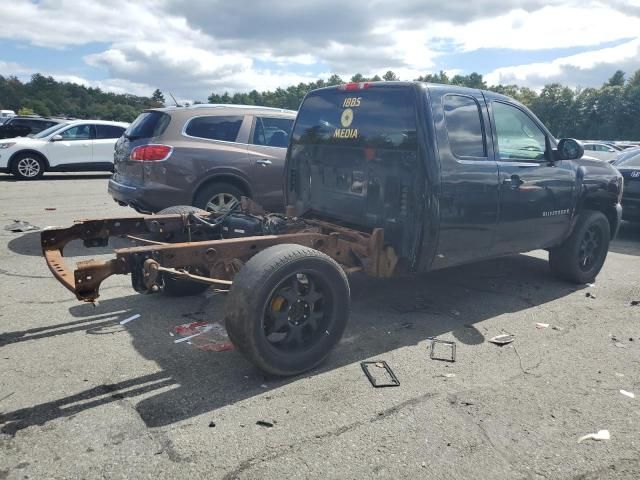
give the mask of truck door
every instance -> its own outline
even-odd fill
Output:
[[[440,268],[488,256],[493,243],[498,213],[498,173],[491,138],[488,111],[481,90],[471,94],[467,89],[459,93],[452,93],[451,89],[429,88],[441,170],[441,189],[439,205],[440,215],[440,229],[438,245],[432,268]]]
[[[548,148],[552,141],[530,113],[519,106],[502,101],[495,100],[490,103],[494,129],[494,141],[500,179],[500,194],[499,217],[494,252],[498,254],[522,252],[548,247],[559,243],[568,230],[574,201],[575,171],[571,161],[550,162],[552,153]]]

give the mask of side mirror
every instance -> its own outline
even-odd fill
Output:
[[[63,136],[59,134],[52,136],[51,141],[53,141],[54,142],[63,140]]]
[[[558,144],[556,158],[559,160],[572,160],[581,158],[584,154],[584,148],[582,144],[578,141],[574,139],[570,138],[566,138],[560,140]]]

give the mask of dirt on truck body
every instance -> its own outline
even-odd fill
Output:
[[[44,230],[41,239],[45,259],[54,276],[81,300],[92,301],[98,298],[99,284],[112,274],[130,274],[133,288],[140,292],[162,292],[172,295],[193,295],[213,286],[228,293],[224,317],[230,340],[258,367],[269,374],[294,375],[314,367],[324,359],[340,339],[349,317],[348,273],[358,271],[377,277],[424,272],[502,255],[548,249],[551,272],[568,281],[582,283],[594,280],[605,262],[610,240],[616,235],[621,217],[622,176],[610,164],[586,157],[580,143],[570,138],[557,141],[528,109],[508,97],[479,90],[414,82],[351,83],[309,92],[300,108],[288,148],[284,179],[285,215],[267,213],[247,198],[226,213],[209,213],[192,207],[174,206],[155,215],[132,218],[84,220],[69,228]],[[106,245],[110,236],[125,236],[139,245],[116,250],[114,260],[80,262],[73,272],[63,264],[64,246],[71,240],[82,239],[87,247]]]

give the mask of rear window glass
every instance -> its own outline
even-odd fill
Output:
[[[486,153],[481,120],[481,114],[477,103],[473,98],[459,95],[446,95],[443,100],[447,132],[452,152],[458,157],[485,157]]]
[[[131,139],[156,137],[163,134],[170,122],[171,117],[163,112],[155,111],[151,111],[147,112],[144,112],[138,116],[125,132],[126,136]]]
[[[395,149],[417,149],[416,120],[414,108],[414,92],[408,88],[387,88],[344,91],[335,89],[325,90],[310,94],[305,100],[298,114],[292,137],[292,143],[303,144],[314,144]]]
[[[261,117],[256,117],[253,139],[253,144],[258,145],[263,145],[275,147],[280,147],[287,148],[289,141],[289,137],[294,119]]]
[[[235,142],[243,120],[244,116],[205,116],[193,118],[189,123],[184,133],[190,136],[222,141]]]

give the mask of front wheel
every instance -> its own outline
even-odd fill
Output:
[[[601,270],[607,255],[610,241],[610,226],[606,217],[602,212],[586,210],[581,213],[573,233],[559,246],[549,250],[549,261],[552,272],[560,278],[576,283],[582,283],[592,282]]]
[[[348,283],[345,273],[335,261],[319,251],[298,245],[284,244],[267,248],[251,258],[235,277],[226,302],[225,322],[230,339],[251,362],[266,373],[284,376],[299,374],[321,363],[342,337],[349,315],[350,296]]]
[[[12,174],[22,180],[32,180],[41,178],[45,170],[45,163],[39,155],[28,153],[23,153],[16,156],[12,164]]]

